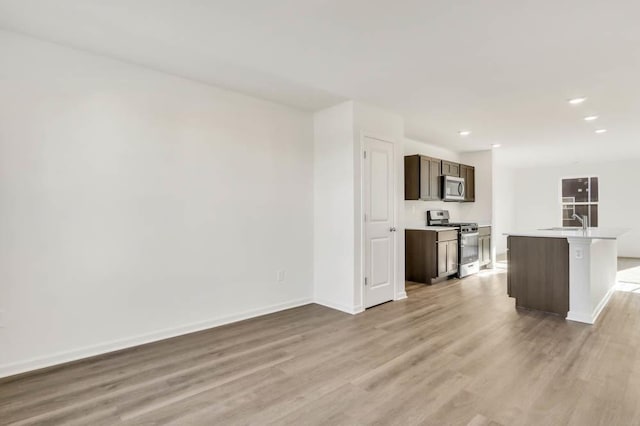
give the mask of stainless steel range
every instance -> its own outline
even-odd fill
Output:
[[[458,252],[458,277],[463,277],[479,272],[479,247],[478,224],[469,222],[460,222],[458,223],[449,221],[449,212],[446,210],[429,210],[427,213],[427,225],[432,226],[455,227],[459,227]]]

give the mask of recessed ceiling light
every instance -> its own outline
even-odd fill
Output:
[[[607,131],[607,129],[598,129],[594,131],[596,132],[595,133],[599,134],[606,133]]]
[[[576,98],[570,99],[567,101],[572,105],[577,105],[583,103],[588,98],[584,97],[580,97]]]
[[[592,116],[588,116],[584,117],[584,120],[587,121],[593,121],[598,119],[599,117],[596,115],[590,115]]]
[[[496,144],[492,144],[492,148],[500,148],[501,146],[501,144],[495,143]]]
[[[461,130],[460,132],[459,130],[459,135],[464,137],[465,136],[469,136],[471,133],[471,131],[465,130]]]

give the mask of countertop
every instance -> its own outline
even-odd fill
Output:
[[[589,228],[584,232],[580,227],[575,229],[542,229],[517,232],[511,232],[505,233],[502,235],[511,236],[536,237],[551,238],[567,238],[590,239],[603,239],[614,240],[629,231],[629,229],[623,228]]]
[[[408,225],[404,228],[407,230],[420,230],[437,231],[459,230],[459,227],[447,227],[437,226],[415,225]]]
[[[460,228],[458,227],[447,227],[437,226],[415,225],[408,225],[404,228],[410,230],[423,230],[440,231],[453,230],[457,230]],[[493,225],[486,223],[480,223],[479,222],[478,227],[490,227]]]

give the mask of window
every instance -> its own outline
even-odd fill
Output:
[[[580,222],[573,218],[574,213],[581,217],[587,215],[590,227],[598,227],[598,200],[599,196],[598,187],[598,177],[584,177],[580,178],[563,178],[561,184],[562,226],[566,227],[571,226],[581,226]]]

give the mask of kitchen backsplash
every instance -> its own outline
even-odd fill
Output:
[[[404,217],[405,225],[426,225],[426,211],[439,209],[442,210],[449,210],[452,221],[459,220],[459,211],[460,207],[459,203],[446,202],[440,201],[416,201],[404,201],[405,210],[404,213]]]

